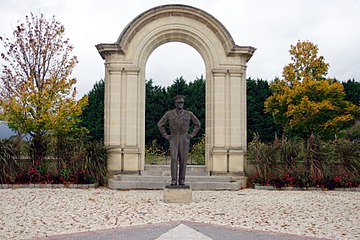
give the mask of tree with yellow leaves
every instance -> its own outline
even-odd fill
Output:
[[[333,136],[341,129],[349,125],[360,113],[360,107],[345,100],[345,92],[342,84],[334,80],[326,78],[329,66],[325,61],[323,56],[318,56],[318,46],[309,41],[300,41],[294,46],[292,45],[290,50],[291,58],[291,63],[285,66],[283,70],[283,79],[278,79],[271,83],[270,87],[272,94],[265,102],[265,107],[266,111],[272,114],[276,122],[280,124],[284,127],[285,132],[302,136],[306,141],[311,134],[326,136]]]
[[[65,132],[75,128],[83,107],[88,103],[86,97],[76,101],[76,90],[74,86],[76,79],[70,77],[73,69],[78,61],[75,56],[69,56],[74,47],[69,43],[69,39],[64,39],[64,26],[53,17],[49,21],[42,15],[36,16],[31,12],[24,23],[20,23],[13,32],[12,38],[0,37],[4,51],[0,54],[4,62],[0,76],[0,119],[6,122],[11,129],[31,136],[32,144],[32,156],[34,161],[40,161],[44,159],[46,149],[45,134]]]

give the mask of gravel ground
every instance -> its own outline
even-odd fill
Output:
[[[302,235],[312,237],[320,237],[334,239],[360,239],[360,192],[316,191],[270,191],[247,189],[239,191],[193,191],[193,202],[189,204],[167,204],[163,202],[163,192],[158,190],[148,191],[149,190],[119,191],[105,188],[91,189],[41,189],[0,189],[0,239],[24,239],[93,230],[105,229],[123,226],[158,223],[176,221],[188,221],[223,225],[248,229],[263,230]]]

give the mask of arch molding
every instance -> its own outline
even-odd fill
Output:
[[[230,34],[222,24],[212,16],[201,9],[184,5],[163,5],[148,10],[138,16],[126,26],[115,43],[96,45],[97,50],[105,61],[105,106],[104,137],[105,145],[109,148],[108,169],[110,175],[127,172],[140,172],[144,170],[145,150],[145,76],[146,62],[153,51],[161,45],[170,42],[181,42],[189,45],[198,51],[205,63],[206,75],[206,166],[210,175],[222,174],[243,175],[246,157],[246,64],[256,50],[251,46],[237,46]]]

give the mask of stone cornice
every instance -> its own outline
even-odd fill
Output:
[[[234,56],[236,55],[245,56],[246,60],[247,63],[253,55],[256,50],[256,48],[249,46],[237,46],[232,49],[231,50],[228,54],[228,56]]]
[[[119,45],[116,43],[111,44],[107,44],[101,43],[103,44],[97,44],[96,47],[99,53],[104,60],[109,56],[115,53],[123,54],[123,52]]]

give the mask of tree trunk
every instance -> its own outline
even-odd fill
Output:
[[[45,138],[44,135],[38,134],[37,134],[33,136],[31,144],[31,158],[34,164],[36,163],[43,162],[46,156],[47,147],[47,143]]]

